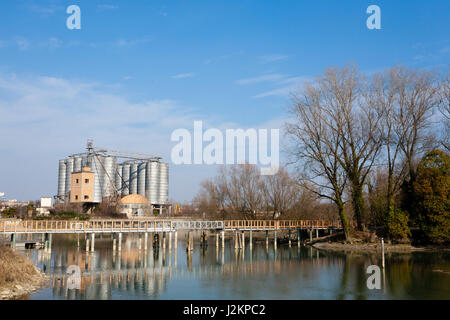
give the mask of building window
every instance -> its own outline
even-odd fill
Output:
[[[79,179],[76,179],[76,183],[78,184],[79,183]]]
[[[88,184],[89,183],[89,179],[85,179],[85,183]]]
[[[89,197],[90,196],[86,195],[85,194],[84,199],[89,199]]]
[[[78,195],[75,195],[75,200],[78,200]]]

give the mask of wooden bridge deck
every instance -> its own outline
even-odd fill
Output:
[[[215,221],[193,220],[104,220],[78,221],[52,221],[48,220],[32,221],[10,221],[0,221],[0,234],[19,234],[42,233],[66,233],[70,234],[77,233],[129,233],[152,232],[168,232],[180,230],[215,230],[232,231],[236,230],[249,231],[268,231],[302,229],[342,229],[338,222],[326,220],[219,220]]]

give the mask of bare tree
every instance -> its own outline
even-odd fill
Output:
[[[329,112],[326,95],[320,85],[314,86],[310,84],[306,84],[303,94],[294,94],[292,98],[292,103],[290,107],[290,111],[294,119],[286,124],[287,133],[292,139],[292,145],[291,154],[298,166],[302,167],[302,171],[301,180],[309,182],[305,187],[311,186],[310,191],[315,193],[320,197],[333,201],[336,205],[338,212],[344,231],[345,237],[349,238],[349,224],[345,209],[344,193],[347,181],[345,173],[340,164],[342,153],[340,147],[343,137],[335,127],[336,121],[336,115]]]
[[[300,194],[299,185],[292,179],[287,171],[282,166],[275,175],[271,175],[263,177],[263,188],[264,200],[266,208],[270,208],[273,213],[273,219],[276,216],[283,216],[294,207],[297,201],[297,198]]]
[[[222,176],[224,185],[225,203],[244,219],[255,218],[257,212],[261,211],[263,202],[262,186],[262,182],[259,170],[255,165],[247,164],[240,164],[227,167],[222,167]]]
[[[443,75],[441,82],[440,99],[439,111],[440,111],[443,117],[444,127],[444,132],[443,136],[441,140],[441,145],[448,151],[450,151],[450,65],[446,71]]]

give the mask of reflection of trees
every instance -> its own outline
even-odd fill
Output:
[[[282,299],[321,298],[353,299],[396,298],[450,299],[450,275],[443,272],[450,272],[450,252],[436,253],[389,254],[386,263],[386,284],[389,289],[389,296],[383,295],[383,291],[366,289],[367,265],[380,265],[380,253],[325,252],[318,253],[314,248],[279,246],[275,253],[271,245],[267,251],[265,246],[255,245],[252,251],[248,249],[235,251],[233,245],[217,252],[215,246],[211,246],[207,249],[190,251],[184,260],[184,245],[178,245],[179,266],[173,251],[149,247],[149,251],[139,250],[132,244],[120,253],[113,254],[112,250],[98,245],[95,253],[87,253],[72,247],[66,248],[55,248],[51,254],[44,254],[43,250],[29,250],[30,257],[41,269],[44,264],[50,276],[55,275],[50,290],[55,298],[70,299],[115,299],[123,297],[132,298],[157,298],[166,293],[169,282],[174,282],[176,289],[178,279],[191,280],[199,287],[197,294],[192,292],[192,298],[202,298],[206,292],[214,292],[205,298],[278,298]],[[70,265],[78,265],[82,273],[81,289],[77,290],[68,290],[64,271]],[[169,298],[180,296],[176,291],[167,293]]]

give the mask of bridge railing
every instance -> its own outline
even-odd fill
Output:
[[[63,233],[80,232],[122,232],[157,231],[169,231],[174,229],[173,221],[167,220],[101,220],[79,221],[61,221],[43,220],[37,221],[29,220],[31,221],[25,220],[12,223],[8,222],[0,221],[0,233],[13,233],[34,232],[38,233],[45,232],[59,232]]]
[[[340,228],[340,223],[335,221],[327,220],[224,220],[224,229],[240,229],[263,230],[275,230],[286,229],[303,228],[301,229],[310,228]]]
[[[191,221],[185,220],[155,220],[101,220],[79,221],[60,221],[44,220],[36,221],[32,220],[18,221],[0,221],[0,233],[42,233],[46,232],[65,233],[109,232],[152,232],[183,230],[215,230],[219,229],[230,230],[278,230],[299,228],[303,229],[326,228],[341,228],[340,223],[335,221],[325,220],[233,220],[213,221],[195,220]]]

